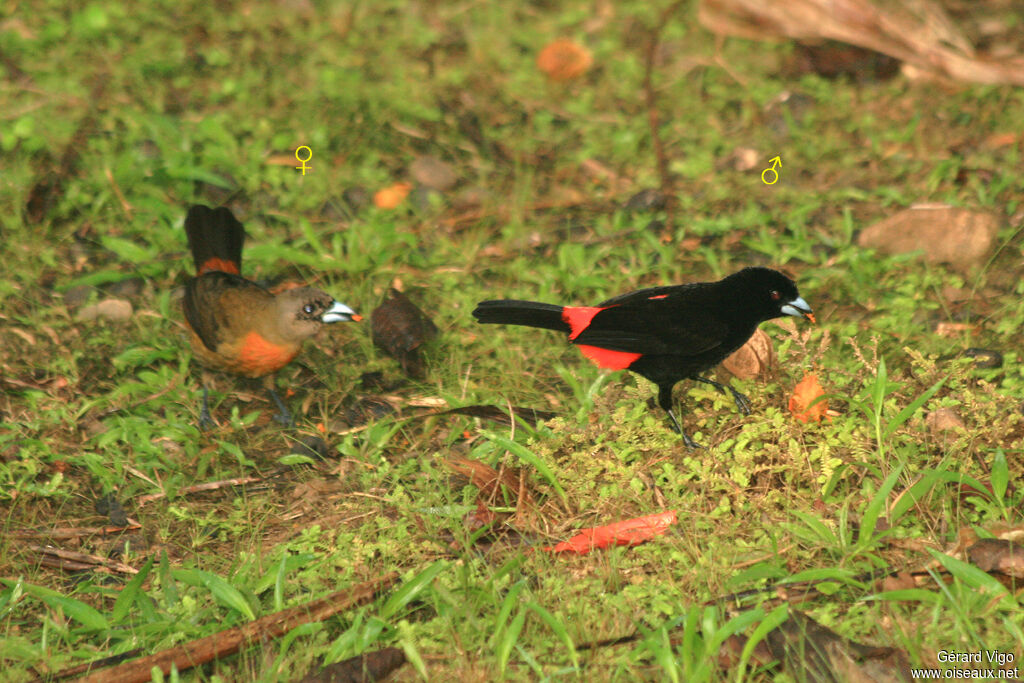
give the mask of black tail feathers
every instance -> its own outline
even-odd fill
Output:
[[[213,271],[220,271],[240,275],[242,250],[245,234],[243,226],[225,206],[212,209],[203,205],[193,205],[189,210],[185,220],[185,227],[191,252],[195,263],[197,275]]]
[[[509,324],[518,325],[569,332],[571,326],[561,317],[565,307],[544,303],[516,300],[492,300],[479,303],[473,312],[473,316],[481,323]]]

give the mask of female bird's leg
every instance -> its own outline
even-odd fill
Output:
[[[294,419],[282,400],[273,387],[268,387],[268,391],[279,412],[273,416],[275,421],[286,427],[295,427]]]
[[[215,425],[210,413],[208,405],[208,389],[204,382],[203,387],[203,392],[199,422],[200,431],[205,431],[214,427]]]
[[[739,392],[729,385],[725,385],[710,379],[702,377],[692,377],[694,381],[707,384],[712,386],[722,393],[730,392],[737,408],[744,416],[749,415],[751,411],[751,403],[748,397]]]
[[[286,427],[294,427],[295,423],[291,413],[275,390],[275,385],[274,374],[264,376],[262,383],[265,389],[266,389],[278,410],[278,413],[273,416],[273,420]]]

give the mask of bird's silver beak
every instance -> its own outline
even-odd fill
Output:
[[[321,318],[323,323],[350,322],[357,322],[362,320],[362,316],[359,315],[353,310],[341,302],[333,301],[330,307],[324,313]]]
[[[779,308],[782,313],[791,316],[800,317],[804,317],[813,323],[817,323],[812,310],[803,297],[798,297]]]

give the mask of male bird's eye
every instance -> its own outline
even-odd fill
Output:
[[[311,304],[306,304],[302,309],[304,313],[312,315],[314,311],[314,306]]]
[[[773,301],[778,301],[781,297],[780,293],[775,290],[770,291],[770,296]]]

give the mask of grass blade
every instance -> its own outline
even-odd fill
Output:
[[[419,596],[448,565],[446,561],[437,561],[404,584],[388,598],[380,610],[380,618],[386,620],[391,618]]]
[[[489,432],[484,435],[494,443],[517,456],[524,462],[535,469],[555,490],[563,502],[568,502],[566,493],[557,480],[553,472],[547,464],[535,454],[524,446],[515,442],[508,438],[494,433]]]

